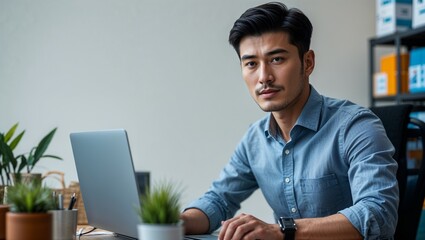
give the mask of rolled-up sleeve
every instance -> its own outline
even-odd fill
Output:
[[[366,111],[353,116],[353,121],[346,125],[340,140],[343,144],[339,145],[344,147],[343,151],[348,159],[350,166],[348,174],[353,201],[353,206],[340,211],[340,213],[347,217],[350,221],[366,239],[392,239],[394,234],[397,223],[397,212],[399,200],[399,192],[396,178],[397,164],[392,157],[394,153],[394,148],[386,135],[385,130],[377,117]]]

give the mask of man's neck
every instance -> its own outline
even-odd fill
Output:
[[[292,129],[296,122],[299,115],[300,114],[289,113],[285,111],[281,111],[279,112],[273,112],[272,114],[280,131],[277,132],[278,134],[279,132],[282,134],[282,138],[287,142],[291,139],[290,134],[291,129]]]
[[[298,117],[300,116],[303,109],[308,100],[311,90],[308,86],[308,90],[303,92],[298,102],[292,106],[290,106],[280,111],[275,112],[271,112],[279,128],[282,135],[282,138],[287,142],[291,139],[290,134],[290,132],[297,121]]]

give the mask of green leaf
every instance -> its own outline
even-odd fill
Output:
[[[58,128],[55,128],[45,136],[40,142],[36,148],[33,161],[31,164],[33,166],[35,165],[47,149],[57,129]]]
[[[15,158],[13,151],[21,140],[25,132],[26,131],[22,131],[17,137],[13,138],[14,135],[18,126],[18,122],[9,129],[5,135],[0,134],[0,153],[1,167],[0,165],[1,171],[1,175],[2,183],[8,185],[9,183],[9,174],[12,169],[15,173],[18,162],[19,156]],[[4,177],[5,175],[8,183],[3,182]]]
[[[10,144],[10,148],[13,150],[14,150],[22,138],[25,132],[25,130],[23,131],[15,138],[14,138]]]
[[[24,155],[20,155],[21,162],[20,163],[16,171],[14,172],[16,173],[20,173],[27,165],[27,159]]]
[[[19,124],[17,123],[13,125],[8,131],[5,136],[5,139],[4,140],[6,143],[11,139],[15,132]]]
[[[34,154],[35,150],[36,152],[36,147],[33,147],[29,153],[27,159],[27,163],[25,163],[29,166],[33,166],[35,165]]]
[[[0,152],[2,152],[2,154],[3,164],[7,164],[16,162],[16,160],[14,156],[13,152],[10,147],[6,142],[2,141],[0,141]]]
[[[60,160],[64,160],[60,157],[55,155],[44,155],[40,158],[52,158]]]

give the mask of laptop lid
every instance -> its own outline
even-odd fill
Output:
[[[137,238],[137,226],[140,222],[136,209],[140,206],[139,193],[127,134],[125,130],[121,129],[109,130],[71,133],[70,138],[78,176],[85,207],[88,223],[91,226],[110,231],[120,235]]]
[[[141,222],[137,214],[137,209],[140,205],[140,188],[138,186],[129,144],[127,133],[124,129],[116,129],[114,130],[108,130],[81,132],[71,133],[70,138],[82,195],[88,222],[89,225],[112,232],[119,236],[123,236],[137,239],[137,225]],[[188,235],[183,239],[194,240],[216,240],[218,236],[210,235]]]

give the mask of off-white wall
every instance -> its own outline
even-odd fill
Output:
[[[44,158],[35,171],[59,170],[65,172],[67,182],[77,179],[68,133],[75,131],[111,128],[123,128],[128,129],[136,170],[152,171],[153,182],[166,177],[182,183],[185,204],[202,194],[216,177],[229,158],[248,125],[264,115],[249,96],[240,75],[237,56],[227,42],[228,33],[234,21],[243,11],[265,1],[189,0],[180,1],[94,0],[0,0],[0,106],[1,112],[0,131],[4,131],[17,121],[22,129],[27,129],[18,151],[26,151],[51,129],[57,126],[58,131],[47,152],[64,157],[64,162]],[[316,69],[310,81],[321,93],[339,98],[347,98],[364,106],[368,106],[368,61],[367,40],[374,35],[375,1],[321,0],[287,0],[287,6],[300,8],[308,15],[314,26],[312,46],[316,53]],[[243,205],[242,211],[252,213],[267,221],[272,221],[272,214],[259,191]]]

